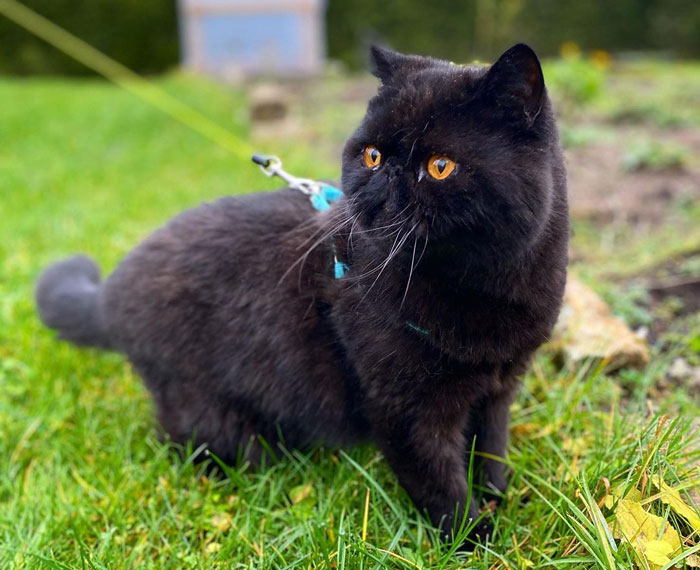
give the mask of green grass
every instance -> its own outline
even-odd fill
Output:
[[[688,415],[675,416],[676,407],[647,402],[650,389],[663,374],[671,356],[659,354],[647,371],[626,373],[624,384],[593,369],[557,369],[545,355],[538,358],[513,409],[513,432],[509,460],[514,474],[506,499],[493,518],[497,533],[492,544],[469,555],[456,555],[435,540],[435,534],[399,486],[380,454],[369,445],[343,451],[321,448],[305,454],[292,451],[278,463],[259,470],[228,468],[220,479],[203,477],[202,468],[159,441],[148,395],[121,356],[77,349],[57,340],[39,324],[32,303],[32,285],[43,264],[70,253],[84,252],[96,258],[107,272],[150,230],[181,210],[217,196],[275,187],[250,164],[239,164],[223,150],[115,88],[96,81],[0,81],[0,445],[0,568],[530,568],[632,568],[635,553],[627,546],[611,540],[597,521],[611,512],[598,507],[606,482],[640,486],[644,475],[662,472],[669,483],[686,479],[699,458],[697,429]],[[159,84],[245,138],[247,132],[244,96],[181,76],[159,80]],[[276,148],[293,170],[312,176],[334,176],[338,165],[316,160],[312,149],[288,142]],[[655,502],[653,508],[688,536],[684,523]],[[692,340],[682,334],[675,342],[684,350]],[[363,523],[368,489],[366,536]],[[664,420],[663,410],[676,419]]]

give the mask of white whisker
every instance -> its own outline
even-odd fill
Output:
[[[414,268],[414,264],[417,244],[418,237],[416,236],[414,243],[409,274],[405,290],[399,309],[400,312],[402,309],[408,293],[409,289]]]
[[[382,266],[381,270],[369,288],[360,301],[360,304],[364,300],[371,291],[391,261],[396,257],[407,240],[418,225],[419,225],[418,221],[411,229],[407,231],[405,235],[397,242],[395,241],[393,247]]]

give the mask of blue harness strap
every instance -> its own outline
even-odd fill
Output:
[[[338,200],[343,196],[343,192],[338,188],[325,184],[320,186],[320,190],[318,194],[313,194],[309,197],[313,207],[318,211],[325,211],[329,209],[332,203],[336,202]]]
[[[330,209],[332,203],[336,202],[343,196],[343,192],[338,188],[325,184],[321,184],[318,193],[314,193],[310,195],[310,200],[313,207],[318,211],[322,212]],[[334,279],[341,279],[349,270],[349,266],[338,259],[335,243],[332,240],[331,245],[334,261]]]
[[[410,321],[406,321],[406,325],[413,330],[423,335],[430,335],[430,331],[427,329],[421,327]]]
[[[348,265],[336,259],[334,261],[334,275],[335,279],[341,279],[346,274],[349,269]]]

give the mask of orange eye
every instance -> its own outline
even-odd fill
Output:
[[[376,147],[372,145],[368,145],[363,152],[363,160],[365,165],[369,168],[374,168],[380,164],[381,160],[381,153]]]
[[[454,161],[443,155],[434,155],[429,158],[427,165],[428,173],[434,178],[438,180],[442,180],[448,177],[454,170],[456,165]]]

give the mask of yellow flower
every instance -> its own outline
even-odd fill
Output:
[[[565,59],[576,59],[580,57],[581,51],[579,45],[572,41],[568,41],[563,43],[560,47],[560,52],[561,56]]]
[[[610,53],[604,50],[593,50],[590,55],[590,59],[593,65],[599,69],[604,70],[609,69],[612,61],[612,57]]]

